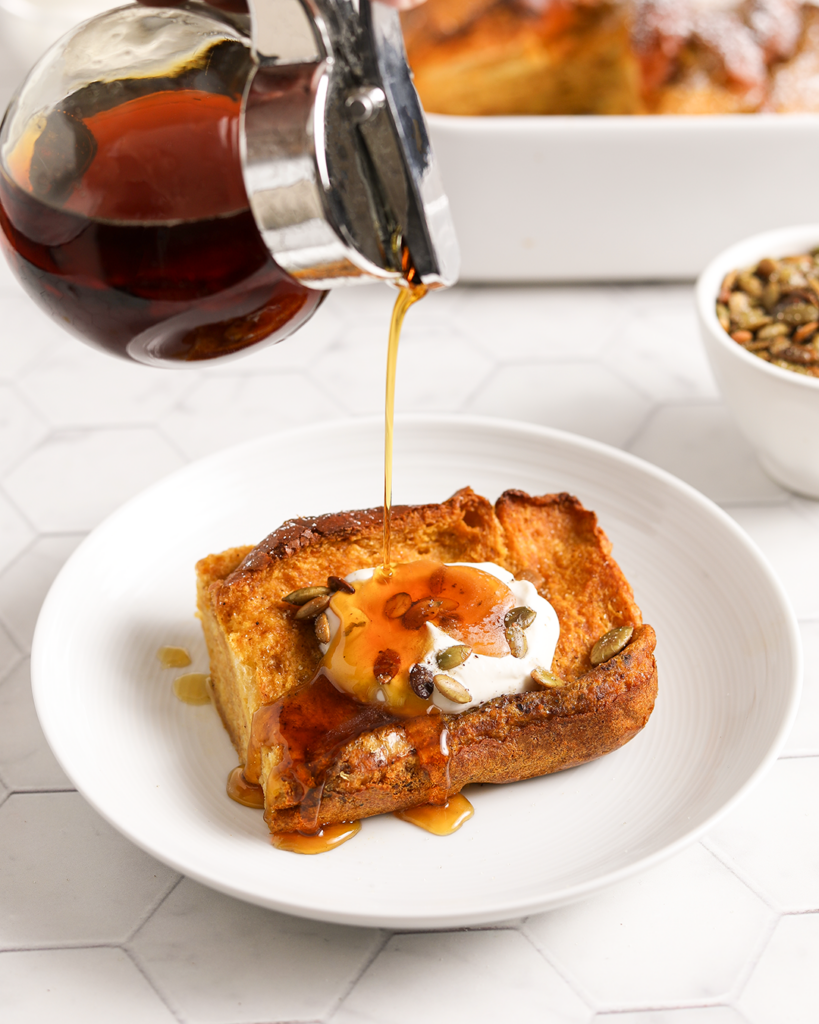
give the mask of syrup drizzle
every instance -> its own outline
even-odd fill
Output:
[[[405,286],[401,287],[393,308],[389,334],[387,361],[385,407],[384,499],[383,528],[383,574],[388,577],[392,574],[391,549],[391,521],[390,517],[392,500],[394,412],[395,386],[398,349],[403,322],[409,308],[427,293],[426,285],[414,283],[415,268],[410,266],[405,271]],[[408,264],[409,260],[407,249],[404,249],[404,262]]]

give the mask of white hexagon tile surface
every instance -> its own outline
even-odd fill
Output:
[[[119,363],[79,345],[34,308],[0,260],[0,1018],[14,1024],[281,1024],[285,1022],[479,1024],[501,1020],[547,1024],[815,1024],[819,1016],[819,667],[819,503],[789,495],[764,475],[719,398],[697,336],[690,285],[463,287],[431,298],[410,313],[401,353],[397,405],[403,411],[473,412],[553,425],[618,445],[682,477],[726,508],[764,551],[782,581],[800,620],[805,652],[805,690],[793,733],[768,778],[702,839],[664,863],[581,903],[494,927],[409,935],[320,924],[252,907],[184,879],[125,840],[84,803],[45,746],[30,696],[28,654],[38,609],[54,577],[86,532],[131,495],[193,458],[270,430],[381,410],[385,332],[392,298],[386,288],[355,289],[331,295],[298,337],[239,362],[176,375]],[[9,96],[11,68],[0,58],[0,91]]]

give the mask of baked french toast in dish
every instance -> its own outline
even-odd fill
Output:
[[[805,112],[819,110],[819,12],[813,3],[798,0],[541,0],[430,0],[401,16],[408,55],[422,103],[428,112],[455,115],[610,115],[672,114],[690,115],[765,112]]]

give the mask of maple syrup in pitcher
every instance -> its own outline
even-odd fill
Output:
[[[263,241],[248,205],[240,157],[240,123],[242,92],[251,67],[245,46],[227,39],[208,49],[205,59],[164,78],[94,83],[73,93],[52,110],[34,115],[19,138],[4,150],[0,178],[0,223],[11,263],[32,297],[65,327],[101,349],[148,364],[174,365],[236,354],[261,341],[277,342],[298,328],[320,304],[325,293],[303,287],[277,267]]]

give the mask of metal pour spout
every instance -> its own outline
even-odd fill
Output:
[[[270,252],[283,270],[309,288],[324,289],[374,278],[396,282],[403,280],[402,252],[408,248],[418,280],[430,287],[449,286],[458,279],[459,252],[447,199],[438,174],[421,105],[411,80],[397,11],[371,0],[251,0],[253,50],[257,66],[246,91],[243,164],[244,179],[254,217]]]

